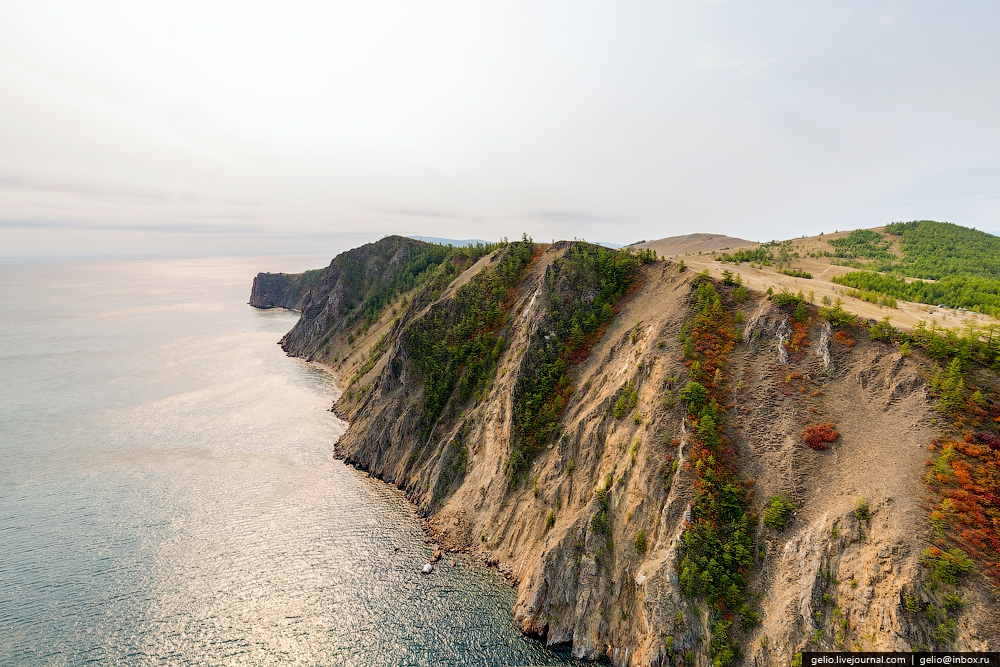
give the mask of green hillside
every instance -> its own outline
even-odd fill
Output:
[[[868,230],[859,230],[846,237],[832,241],[840,256],[865,257],[874,260],[864,266],[871,269],[852,272],[832,280],[845,286],[917,302],[966,308],[1000,318],[1000,237],[950,223],[930,221],[897,222],[886,226],[884,235]],[[897,240],[901,257],[891,255],[887,250],[890,240]],[[922,279],[908,283],[903,277]]]

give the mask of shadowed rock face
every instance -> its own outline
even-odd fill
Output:
[[[592,660],[606,655],[615,665],[683,665],[689,651],[698,666],[710,665],[711,602],[684,597],[678,584],[681,542],[698,482],[690,467],[692,427],[679,394],[687,378],[681,343],[692,310],[690,272],[680,273],[671,262],[639,266],[635,285],[586,357],[574,364],[559,428],[532,461],[527,473],[513,484],[504,471],[515,440],[518,393],[533,380],[532,353],[557,342],[547,299],[594,299],[562,261],[574,243],[540,248],[505,301],[506,316],[498,333],[506,343],[490,379],[464,401],[452,396],[428,436],[418,428],[427,386],[406,343],[408,332],[422,323],[460,320],[458,293],[476,270],[485,275],[503,262],[503,249],[486,257],[431,299],[419,286],[407,294],[409,306],[381,316],[366,333],[346,323],[344,305],[351,287],[333,262],[302,299],[303,318],[282,342],[290,353],[312,357],[330,340],[344,376],[345,393],[336,407],[351,423],[337,450],[349,463],[401,488],[428,519],[442,545],[479,554],[519,582],[515,617],[521,628],[554,644],[572,644],[573,655]],[[934,644],[935,627],[928,614],[908,612],[903,601],[917,597],[924,606],[942,604],[918,558],[934,538],[923,504],[925,447],[935,436],[934,413],[923,385],[929,362],[913,355],[904,359],[892,347],[874,342],[859,327],[849,345],[832,339],[830,326],[811,311],[806,337],[791,348],[788,315],[758,293],[740,305],[743,339],[728,355],[725,381],[730,390],[726,431],[741,477],[754,480],[752,508],[758,519],[747,604],[762,620],[738,632],[742,656],[736,664],[788,665],[797,651],[826,649],[906,650]],[[965,601],[950,646],[964,651],[1000,648],[996,596],[988,587],[970,579],[961,592]],[[792,496],[798,509],[783,532],[764,526],[761,519],[772,495]],[[799,435],[805,424],[834,421],[842,437],[823,452],[808,449]],[[372,276],[389,276],[405,247],[358,254]],[[616,416],[614,407],[626,386],[635,391],[634,408]],[[863,497],[870,515],[862,521],[854,511]]]
[[[314,271],[298,274],[274,273],[259,273],[254,280],[249,305],[262,309],[279,308],[301,310],[301,304],[311,283],[306,276],[319,272]]]

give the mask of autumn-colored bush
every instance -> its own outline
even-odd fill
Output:
[[[833,423],[823,423],[814,425],[807,426],[800,434],[807,445],[814,450],[824,450],[828,448],[828,443],[832,443],[837,440],[839,436],[839,432],[835,430]]]
[[[803,353],[808,346],[808,326],[806,323],[793,320],[790,320],[792,327],[792,334],[790,338],[786,343],[786,349],[790,354]]]
[[[996,451],[1000,450],[1000,437],[987,431],[981,431],[975,435],[976,440]]]
[[[833,337],[834,341],[839,344],[848,347],[852,347],[855,345],[856,341],[849,336],[846,332],[842,331],[837,331]]]

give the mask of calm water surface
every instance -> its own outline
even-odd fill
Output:
[[[514,592],[494,573],[465,560],[423,578],[418,571],[430,554],[411,508],[398,493],[331,458],[332,444],[345,427],[328,410],[337,390],[325,371],[284,355],[275,343],[298,318],[294,313],[256,310],[246,305],[253,276],[258,270],[303,270],[329,261],[272,258],[0,265],[0,499],[0,665],[506,665],[567,663],[516,632],[510,613]]]

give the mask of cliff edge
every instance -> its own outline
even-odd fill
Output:
[[[283,308],[301,311],[301,305],[304,298],[312,284],[322,270],[313,270],[298,274],[274,273],[260,273],[254,278],[249,305],[262,309]]]

